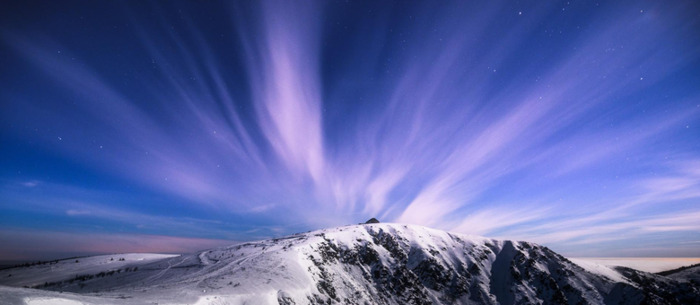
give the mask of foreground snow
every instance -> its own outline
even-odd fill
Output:
[[[578,262],[580,266],[541,246],[525,242],[504,241],[450,233],[423,227],[394,224],[372,224],[343,227],[298,234],[282,238],[240,244],[182,256],[133,254],[91,257],[60,261],[53,264],[0,270],[0,284],[13,287],[0,287],[0,298],[3,304],[333,304],[500,304],[527,303],[638,304],[643,301],[660,300],[664,303],[699,303],[698,288],[688,281],[681,281],[628,269],[613,268],[590,262]]]

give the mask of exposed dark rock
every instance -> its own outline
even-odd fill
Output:
[[[281,290],[279,290],[277,296],[277,300],[279,304],[280,305],[296,305],[295,301],[285,292]]]

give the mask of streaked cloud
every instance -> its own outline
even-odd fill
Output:
[[[466,233],[537,241],[575,254],[591,243],[601,243],[600,256],[616,249],[613,241],[635,242],[654,234],[668,234],[677,245],[689,242],[686,232],[700,233],[697,226],[700,171],[697,150],[700,92],[694,85],[700,42],[694,30],[699,23],[682,3],[663,5],[642,2],[643,10],[625,5],[579,3],[564,11],[559,3],[539,3],[513,11],[512,4],[452,2],[444,6],[427,7],[422,4],[349,3],[263,1],[231,4],[212,12],[185,4],[162,7],[147,5],[143,9],[107,10],[97,4],[95,11],[122,19],[128,27],[109,30],[104,38],[91,41],[69,31],[59,31],[36,21],[19,24],[0,23],[1,42],[17,75],[2,74],[15,83],[1,92],[3,133],[12,147],[27,146],[40,157],[7,151],[13,162],[23,169],[1,171],[0,206],[6,224],[35,215],[52,215],[55,227],[84,226],[83,231],[102,234],[127,228],[144,234],[224,239],[258,238],[326,226],[356,223],[374,217]]]

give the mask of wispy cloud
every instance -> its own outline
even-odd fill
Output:
[[[2,46],[9,48],[13,67],[35,79],[46,92],[32,86],[4,89],[2,119],[9,134],[88,174],[55,174],[67,181],[53,184],[39,175],[20,176],[4,171],[7,182],[0,195],[0,208],[36,214],[44,206],[60,218],[110,220],[155,234],[178,227],[178,233],[225,238],[252,231],[248,224],[239,226],[231,218],[258,224],[266,234],[359,222],[371,217],[470,233],[529,239],[563,247],[619,238],[634,240],[655,232],[671,233],[698,230],[691,222],[699,209],[691,203],[700,196],[696,127],[700,111],[700,91],[687,83],[700,50],[694,29],[697,24],[682,4],[648,7],[642,11],[611,3],[604,9],[581,3],[576,10],[563,10],[557,3],[540,3],[519,14],[503,3],[455,3],[434,8],[412,3],[399,11],[383,3],[366,3],[367,10],[340,9],[341,3],[267,1],[231,4],[220,9],[236,18],[211,16],[215,26],[193,14],[173,14],[170,7],[149,7],[149,15],[135,10],[123,15],[129,25],[109,40],[130,42],[124,52],[90,52],[101,45],[48,29],[35,33],[32,27],[1,27]],[[85,182],[97,175],[118,186],[118,195]],[[179,208],[197,215],[188,218],[171,212]],[[124,61],[109,54],[136,54]],[[10,207],[11,201],[27,203],[21,208]],[[122,190],[133,189],[132,198]]]
[[[308,175],[317,182],[321,181],[324,168],[324,158],[320,106],[322,94],[319,73],[318,26],[309,21],[318,19],[317,10],[309,3],[294,5],[280,1],[264,3],[263,25],[262,36],[255,41],[255,54],[251,54],[250,63],[260,62],[259,66],[249,66],[250,77],[258,108],[258,122],[278,156],[294,171],[301,171],[301,175]],[[291,10],[295,11],[294,15],[287,14]]]
[[[491,207],[490,209],[482,209],[462,219],[458,225],[450,230],[461,232],[469,232],[474,234],[485,235],[491,234],[496,230],[500,230],[520,224],[528,223],[546,218],[552,216],[552,212],[545,208],[534,205],[524,206],[516,208]]]
[[[670,163],[669,166],[675,170],[667,171],[666,177],[640,180],[632,184],[632,194],[618,201],[598,206],[599,211],[592,214],[571,216],[565,211],[559,211],[565,218],[561,220],[551,219],[547,221],[500,232],[505,236],[512,236],[517,238],[551,244],[559,244],[571,246],[582,246],[598,244],[605,241],[620,241],[643,240],[655,234],[694,233],[700,232],[700,212],[691,204],[700,198],[698,179],[694,170],[687,165],[696,163],[690,161],[681,163]],[[692,251],[684,254],[689,255]]]
[[[38,185],[39,185],[39,181],[35,180],[31,180],[31,181],[22,182],[21,184],[26,187],[34,187]]]
[[[75,216],[88,215],[93,214],[89,211],[85,210],[83,210],[70,209],[66,211],[66,214],[70,216]]]

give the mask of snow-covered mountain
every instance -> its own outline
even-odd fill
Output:
[[[418,226],[395,224],[364,224],[303,233],[275,239],[239,244],[190,255],[164,256],[149,254],[135,254],[88,257],[0,270],[0,304],[283,304],[437,304],[700,304],[700,286],[687,275],[681,279],[642,272],[627,268],[612,268],[592,263],[575,264],[545,247],[526,242],[506,241],[450,233]]]

